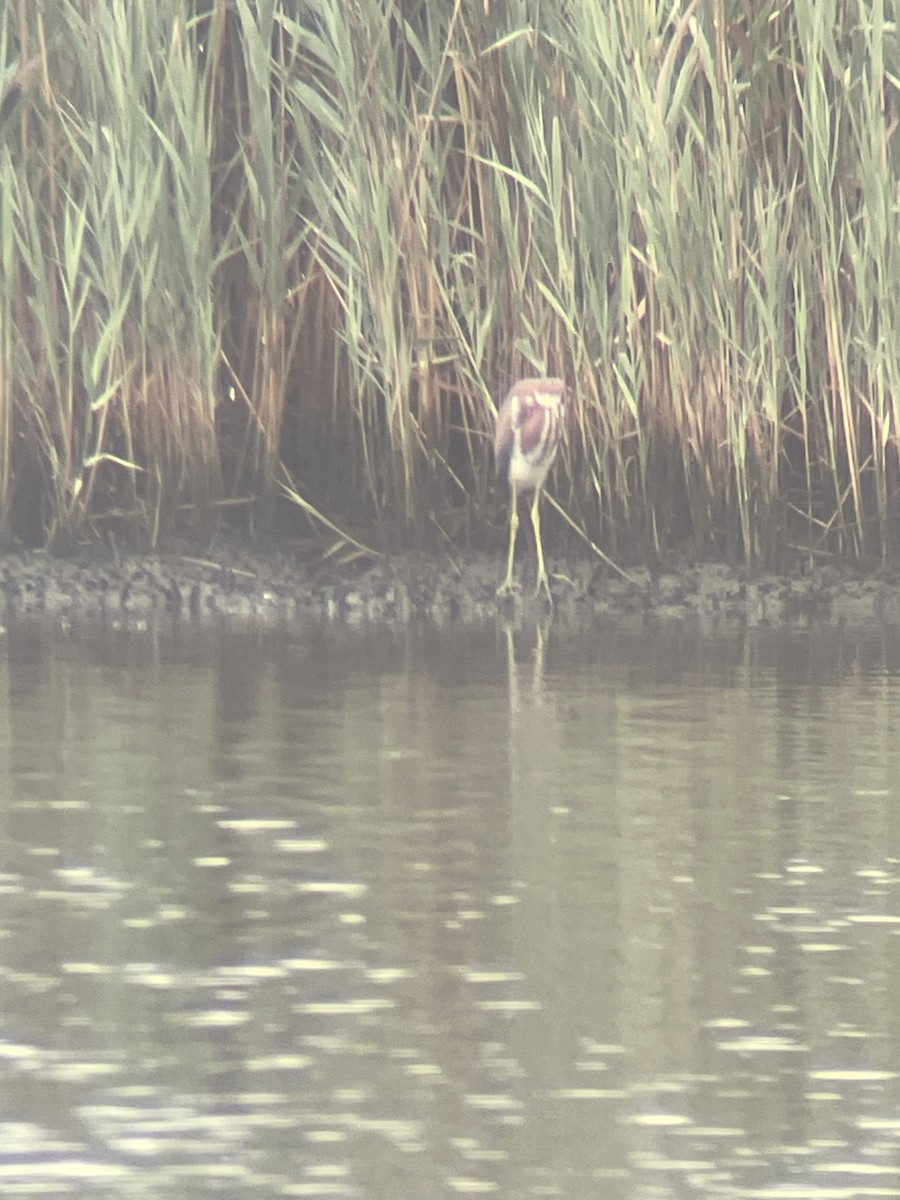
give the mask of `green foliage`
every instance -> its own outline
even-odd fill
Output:
[[[119,528],[157,545],[190,513],[203,531],[225,503],[265,524],[282,505],[319,528],[357,528],[361,543],[442,545],[497,529],[506,499],[495,485],[489,448],[494,403],[519,374],[564,374],[571,386],[572,422],[554,487],[569,523],[617,557],[659,556],[676,547],[782,565],[798,554],[872,560],[893,553],[897,517],[900,338],[897,106],[900,60],[896,23],[880,0],[797,0],[792,6],[689,0],[662,7],[642,0],[433,4],[424,0],[145,0],[52,0],[0,8],[0,529],[51,542]]]

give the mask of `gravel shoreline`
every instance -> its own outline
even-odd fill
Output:
[[[527,592],[499,600],[495,594],[502,567],[499,557],[472,553],[454,559],[408,555],[342,568],[305,566],[283,554],[259,555],[237,549],[214,560],[188,556],[134,556],[115,561],[58,558],[34,551],[0,555],[0,594],[5,602],[6,618],[37,614],[126,620],[166,613],[196,620],[225,616],[277,623],[313,616],[339,621],[406,622],[423,619],[437,623],[472,622],[543,612],[546,603]],[[786,576],[760,574],[711,562],[653,574],[645,568],[629,569],[629,579],[586,560],[553,572],[554,616],[581,622],[603,617],[644,615],[661,619],[701,618],[712,621],[737,621],[748,625],[831,624],[870,626],[900,623],[900,581],[881,575],[858,576],[829,567],[808,575]]]

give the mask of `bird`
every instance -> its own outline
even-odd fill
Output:
[[[536,597],[544,589],[552,601],[543,553],[540,526],[540,498],[543,485],[555,458],[563,431],[566,396],[564,380],[555,377],[523,378],[512,386],[497,413],[494,443],[495,458],[498,474],[506,478],[511,488],[509,542],[506,577],[498,590],[498,597],[513,591],[514,560],[518,527],[518,493],[532,491],[531,520],[535,538],[537,561]]]

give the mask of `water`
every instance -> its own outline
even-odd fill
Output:
[[[416,1198],[467,1196],[600,1198],[900,1196],[900,639],[896,630],[864,633],[635,626],[566,633],[558,629],[401,630],[311,626],[284,631],[12,625],[0,643],[0,1184],[4,1196]]]

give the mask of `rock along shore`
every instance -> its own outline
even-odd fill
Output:
[[[0,597],[8,616],[34,614],[128,620],[166,613],[193,620],[221,616],[276,622],[312,616],[340,621],[482,621],[542,608],[544,601],[532,599],[527,584],[520,595],[498,600],[495,589],[503,566],[497,556],[466,554],[456,558],[404,555],[341,568],[329,566],[308,567],[284,554],[259,555],[238,550],[214,558],[146,555],[107,560],[58,558],[34,551],[0,555]],[[602,617],[647,615],[663,619],[699,618],[771,625],[822,623],[873,625],[900,623],[900,580],[880,575],[856,576],[831,568],[796,576],[764,575],[719,564],[694,565],[654,574],[643,568],[629,569],[627,578],[591,561],[564,564],[553,576],[555,616],[581,621]]]

